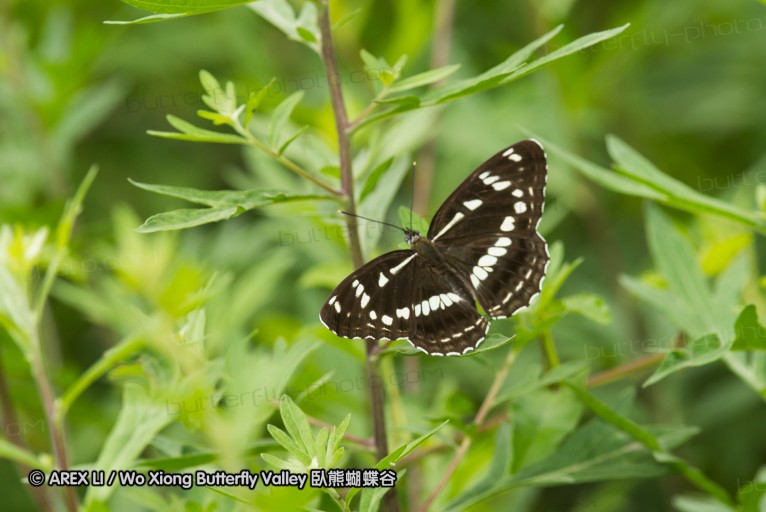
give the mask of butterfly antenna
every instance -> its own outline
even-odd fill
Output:
[[[389,223],[382,221],[372,219],[356,214],[344,211],[340,211],[341,214],[347,215],[353,217],[359,218],[365,220],[376,223],[392,227],[400,231],[405,231],[402,227]]]

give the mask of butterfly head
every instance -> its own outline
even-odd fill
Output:
[[[404,228],[405,238],[405,242],[412,246],[422,238],[420,233],[415,230]]]

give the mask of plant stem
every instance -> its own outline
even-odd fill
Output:
[[[629,362],[611,369],[597,373],[590,377],[587,382],[587,388],[593,388],[610,383],[620,379],[630,374],[635,373],[655,365],[661,361],[666,355],[662,353],[648,355]]]
[[[336,196],[342,195],[342,191],[337,190],[321,181],[310,173],[288,158],[282,155],[266,144],[257,139],[248,129],[237,122],[233,124],[234,129],[241,135],[246,138],[249,143],[261,150],[279,162],[289,170],[313,183],[328,192]]]
[[[477,432],[481,429],[486,419],[489,412],[493,406],[496,398],[501,389],[516,358],[516,351],[511,348],[501,368],[496,374],[490,389],[487,394],[474,419],[473,423],[477,428]],[[426,512],[446,486],[470,447],[474,438],[469,436],[464,437],[453,458],[447,470],[437,486],[423,503],[419,509],[420,512]]]
[[[53,389],[46,370],[39,337],[35,331],[34,336],[30,363],[34,380],[36,382],[45,413],[55,460],[56,469],[64,471],[69,469],[68,455],[67,454],[63,424],[57,421],[56,407]],[[67,508],[70,512],[78,512],[78,502],[74,487],[65,485],[62,490]]]
[[[341,87],[341,83],[336,56],[333,45],[328,2],[326,0],[320,10],[319,25],[321,36],[321,55],[325,67],[336,126],[340,158],[341,182],[341,190],[347,202],[347,212],[356,214],[350,142],[347,132],[349,124]],[[377,365],[377,348],[374,340],[366,340],[366,355],[375,443],[377,456],[379,460],[388,455],[387,439],[385,422],[384,393]],[[359,269],[363,264],[362,251],[355,217],[347,214],[346,218],[351,256],[354,267]],[[399,508],[396,492],[394,488],[383,497],[383,509],[389,512],[398,512]]]

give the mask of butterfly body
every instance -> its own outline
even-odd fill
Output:
[[[545,155],[539,143],[528,139],[515,144],[496,154],[476,169],[450,196],[437,211],[425,237],[413,229],[404,229],[405,238],[411,249],[390,252],[374,259],[355,271],[336,287],[320,311],[320,320],[335,334],[346,338],[387,339],[406,339],[423,352],[433,355],[462,355],[476,348],[484,338],[489,327],[489,318],[504,318],[527,306],[539,292],[549,258],[546,242],[536,230],[542,212],[547,171]],[[486,314],[479,313],[477,303]]]

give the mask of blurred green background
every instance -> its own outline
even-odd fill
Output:
[[[244,7],[163,23],[130,26],[104,25],[104,20],[132,20],[144,14],[117,1],[9,1],[0,5],[0,223],[52,227],[91,164],[101,169],[86,199],[60,285],[55,286],[42,333],[54,388],[64,389],[141,319],[133,310],[166,310],[179,319],[192,292],[203,288],[213,274],[219,276],[209,292],[210,360],[225,359],[232,339],[249,335],[257,346],[321,339],[288,389],[299,392],[331,370],[335,383],[301,405],[307,413],[335,425],[351,411],[351,433],[369,437],[367,393],[357,387],[350,394],[339,387],[364,375],[358,343],[338,341],[320,328],[317,315],[330,286],[350,271],[334,206],[280,206],[175,234],[138,235],[133,231],[150,215],[189,204],[135,188],[126,179],[212,190],[269,186],[306,191],[311,189],[256,152],[233,145],[196,144],[150,137],[146,130],[168,130],[166,115],[192,120],[202,105],[199,69],[235,83],[239,91],[256,90],[277,79],[265,100],[267,110],[298,89],[307,95],[294,114],[295,123],[315,126],[314,134],[334,148],[335,133],[320,60]],[[507,86],[452,103],[443,109],[412,114],[412,121],[385,135],[414,157],[427,140],[436,140],[436,169],[429,216],[469,171],[498,149],[534,133],[589,160],[608,166],[604,135],[617,134],[670,175],[701,192],[747,208],[763,209],[754,192],[766,179],[766,5],[752,0],[669,2],[653,0],[600,3],[559,0],[517,2],[456,2],[449,63],[461,63],[460,76],[474,76],[563,22],[565,27],[546,52],[588,33],[631,23],[625,32]],[[606,298],[614,319],[607,327],[569,316],[555,327],[561,360],[586,360],[594,371],[609,369],[671,344],[676,331],[663,316],[636,301],[619,285],[618,276],[651,273],[640,200],[608,192],[586,181],[554,155],[549,161],[548,202],[543,227],[548,241],[563,241],[567,259],[584,258],[565,286],[566,292],[592,291]],[[696,425],[702,431],[678,451],[724,488],[735,494],[766,461],[766,409],[761,398],[718,363],[677,373],[657,385],[637,390],[636,422]],[[351,117],[370,101],[374,84],[364,73],[359,48],[393,61],[407,53],[405,76],[429,69],[435,2],[406,0],[357,2],[332,1],[333,19],[359,11],[334,34]],[[672,497],[691,491],[688,482],[673,476],[521,490],[475,506],[472,510],[596,511],[673,510]],[[401,380],[415,379],[406,402],[408,423],[423,425],[437,415],[471,416],[492,380],[484,365],[473,360],[425,360],[414,370],[397,357],[394,370]],[[120,379],[131,380],[129,367],[122,376],[102,379],[82,395],[67,417],[70,455],[74,465],[95,461],[120,409]],[[21,431],[34,451],[49,452],[47,429],[26,361],[1,330],[2,369],[19,421],[4,428]],[[736,254],[738,229],[723,221],[672,214],[694,240],[702,266],[711,276],[719,271],[709,254],[727,246]],[[1,490],[8,510],[36,510],[15,464],[0,461]],[[164,431],[171,440],[148,449],[155,456],[177,453],[169,444],[222,449],[224,443],[196,438],[194,419],[185,418]],[[482,466],[493,452],[491,435],[478,444],[465,466]],[[643,371],[600,390],[606,398],[647,378]],[[399,233],[386,232],[377,252],[393,249],[401,242]],[[410,204],[409,177],[393,205]],[[271,496],[286,511],[302,498]],[[763,269],[763,239],[754,236],[758,268]],[[136,500],[113,500],[121,510],[135,510]],[[428,461],[437,474],[449,458]],[[363,132],[354,141],[361,146],[371,134]],[[371,461],[355,454],[358,467]]]

